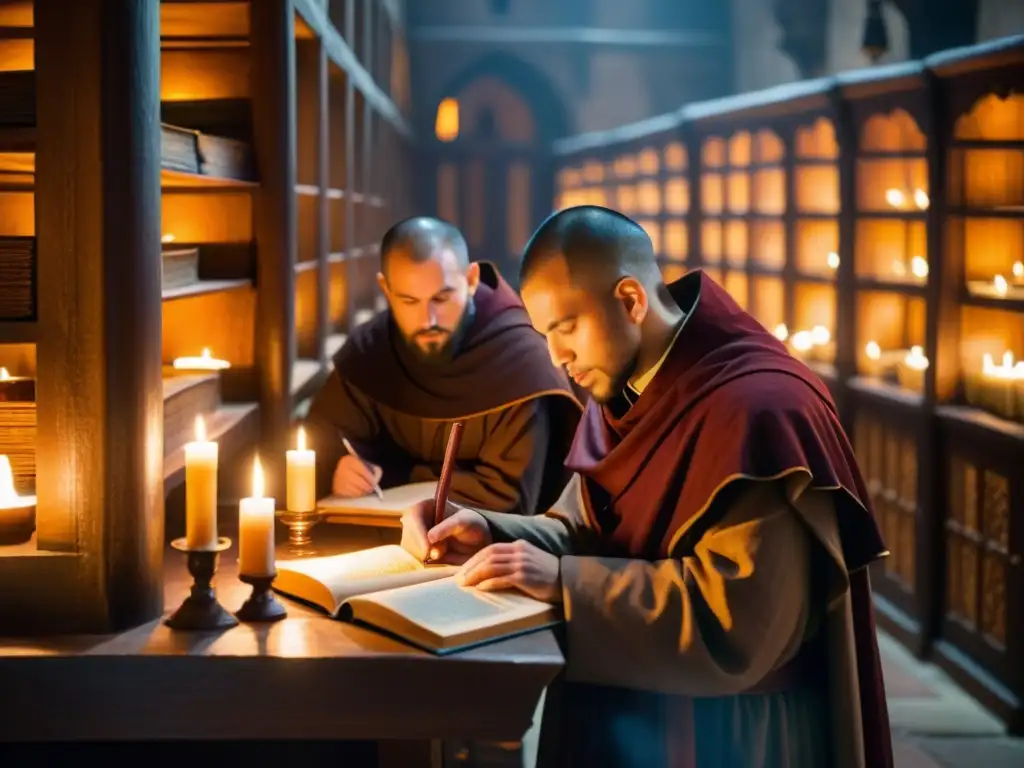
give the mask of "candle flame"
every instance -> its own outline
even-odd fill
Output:
[[[1024,380],[1024,361],[1016,362],[1014,354],[1010,351],[1004,351],[1000,364],[996,364],[992,354],[986,352],[982,358],[982,374],[988,378],[1004,380]]]
[[[865,353],[868,358],[872,360],[879,360],[881,356],[881,349],[878,343],[872,340],[868,342],[865,347]]]
[[[996,275],[993,281],[994,290],[999,296],[1006,297],[1008,290],[1008,284],[1006,279],[1001,275]]]
[[[302,451],[306,451],[306,437],[304,429],[301,425],[298,429],[297,440],[297,450]]]
[[[773,330],[773,335],[779,340],[784,342],[788,339],[789,334],[787,326],[783,323],[779,323]]]
[[[885,194],[885,199],[889,205],[895,208],[901,207],[905,204],[906,198],[905,194],[901,190],[894,188],[889,188]]]
[[[169,233],[163,235],[161,239],[163,243],[169,243],[175,241],[176,238],[174,234]]]
[[[0,505],[10,502],[17,497],[14,486],[13,477],[13,472],[8,455],[0,455]]]
[[[36,501],[36,496],[20,496],[15,489],[13,472],[8,455],[0,454],[0,508],[16,508],[35,505]]]
[[[928,368],[929,362],[923,352],[923,348],[918,345],[913,345],[904,359],[904,363],[910,368],[922,371]]]
[[[207,442],[207,436],[205,422],[202,415],[197,415],[195,419],[194,428],[195,442]]]
[[[1024,279],[1024,262],[1018,261],[1013,264],[1012,269],[1012,273],[1015,278],[1020,279]]]
[[[914,256],[911,261],[911,271],[914,276],[922,279],[927,277],[929,273],[929,266],[927,260],[919,256]]]
[[[837,269],[840,263],[840,259],[839,255],[835,252],[829,252],[827,256],[827,263],[828,267],[834,270]]]
[[[820,346],[827,344],[831,339],[830,331],[825,327],[821,325],[816,325],[810,330],[811,340],[813,345]]]
[[[794,349],[799,352],[808,352],[814,345],[814,341],[811,332],[807,331],[799,331],[792,336],[791,343]]]
[[[930,200],[928,194],[922,189],[916,189],[914,193],[914,200],[916,205],[920,210],[924,210],[928,208],[930,204]]]
[[[6,367],[0,367],[0,381],[8,380],[11,378],[9,373]]]
[[[252,498],[263,498],[264,492],[264,476],[258,454],[254,459],[253,472]]]

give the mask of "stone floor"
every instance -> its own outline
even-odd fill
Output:
[[[896,768],[1021,768],[1024,764],[1024,740],[1007,737],[999,723],[960,689],[938,668],[918,661],[899,644],[888,636],[880,635],[879,643],[883,658],[896,757]]]

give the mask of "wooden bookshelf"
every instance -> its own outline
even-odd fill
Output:
[[[769,329],[788,341],[830,387],[852,440],[891,554],[872,574],[880,622],[920,656],[934,658],[1017,732],[1024,731],[1024,614],[1015,607],[1024,604],[1024,364],[1015,367],[1024,355],[1024,95],[1024,36],[931,56],[928,60],[863,70],[682,108],[677,112],[618,129],[564,139],[556,147],[559,208],[586,203],[609,205],[645,222],[651,219],[638,193],[643,150],[669,146],[666,131],[682,143],[687,190],[688,268],[703,268]],[[819,326],[829,331],[829,341],[801,354],[792,337]]]
[[[220,447],[224,495],[235,493],[234,465],[258,448],[274,488],[296,410],[320,387],[355,315],[375,308],[376,241],[392,217],[408,211],[407,165],[383,156],[407,152],[409,126],[389,95],[393,83],[407,83],[400,29],[380,1],[366,1],[356,26],[350,2],[310,0],[135,3],[37,1],[6,4],[0,35],[0,368],[34,381],[35,397],[28,403],[0,403],[0,451],[11,455],[18,492],[38,494],[35,535],[28,541],[0,548],[0,585],[19,584],[0,605],[3,624],[33,630],[99,631],[149,620],[161,612],[164,539],[180,527],[185,444],[199,415]],[[173,361],[205,352],[231,365],[225,370],[179,370]],[[99,49],[99,39],[124,41],[111,63]],[[37,609],[45,594],[47,616]]]

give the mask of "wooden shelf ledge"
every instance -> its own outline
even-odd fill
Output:
[[[232,280],[200,280],[189,285],[167,289],[162,292],[162,298],[164,302],[210,294],[246,289],[252,288],[252,282],[247,279],[236,279]]]
[[[861,376],[856,376],[849,379],[847,383],[848,387],[854,392],[875,400],[919,410],[923,405],[923,394],[902,388],[893,383],[873,378]]]
[[[980,409],[963,405],[944,405],[936,407],[936,413],[942,422],[960,431],[965,432],[979,439],[997,439],[1002,443],[1015,449],[1024,449],[1024,424],[1003,419]]]
[[[295,403],[302,402],[316,393],[322,385],[328,374],[326,367],[316,360],[306,359],[297,359],[292,367],[291,394]]]
[[[8,321],[0,320],[0,345],[9,344],[31,344],[36,342],[38,331],[38,327],[36,321]]]

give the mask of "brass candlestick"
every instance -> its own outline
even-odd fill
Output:
[[[288,550],[291,555],[299,557],[312,555],[316,553],[311,538],[311,530],[320,520],[320,514],[316,509],[307,511],[299,512],[288,510],[279,511],[278,515],[281,520],[289,529]]]
[[[283,605],[277,600],[271,589],[272,583],[278,574],[274,573],[266,576],[254,576],[243,574],[239,576],[240,581],[252,586],[252,593],[235,615],[241,622],[275,622],[286,617],[287,613]]]
[[[217,570],[220,553],[230,547],[231,539],[221,536],[212,550],[192,550],[188,548],[187,540],[183,538],[174,540],[170,545],[175,549],[186,553],[188,570],[194,581],[189,595],[178,608],[165,622],[172,629],[185,630],[209,631],[230,628],[238,625],[238,620],[221,606],[216,597],[212,582]]]

